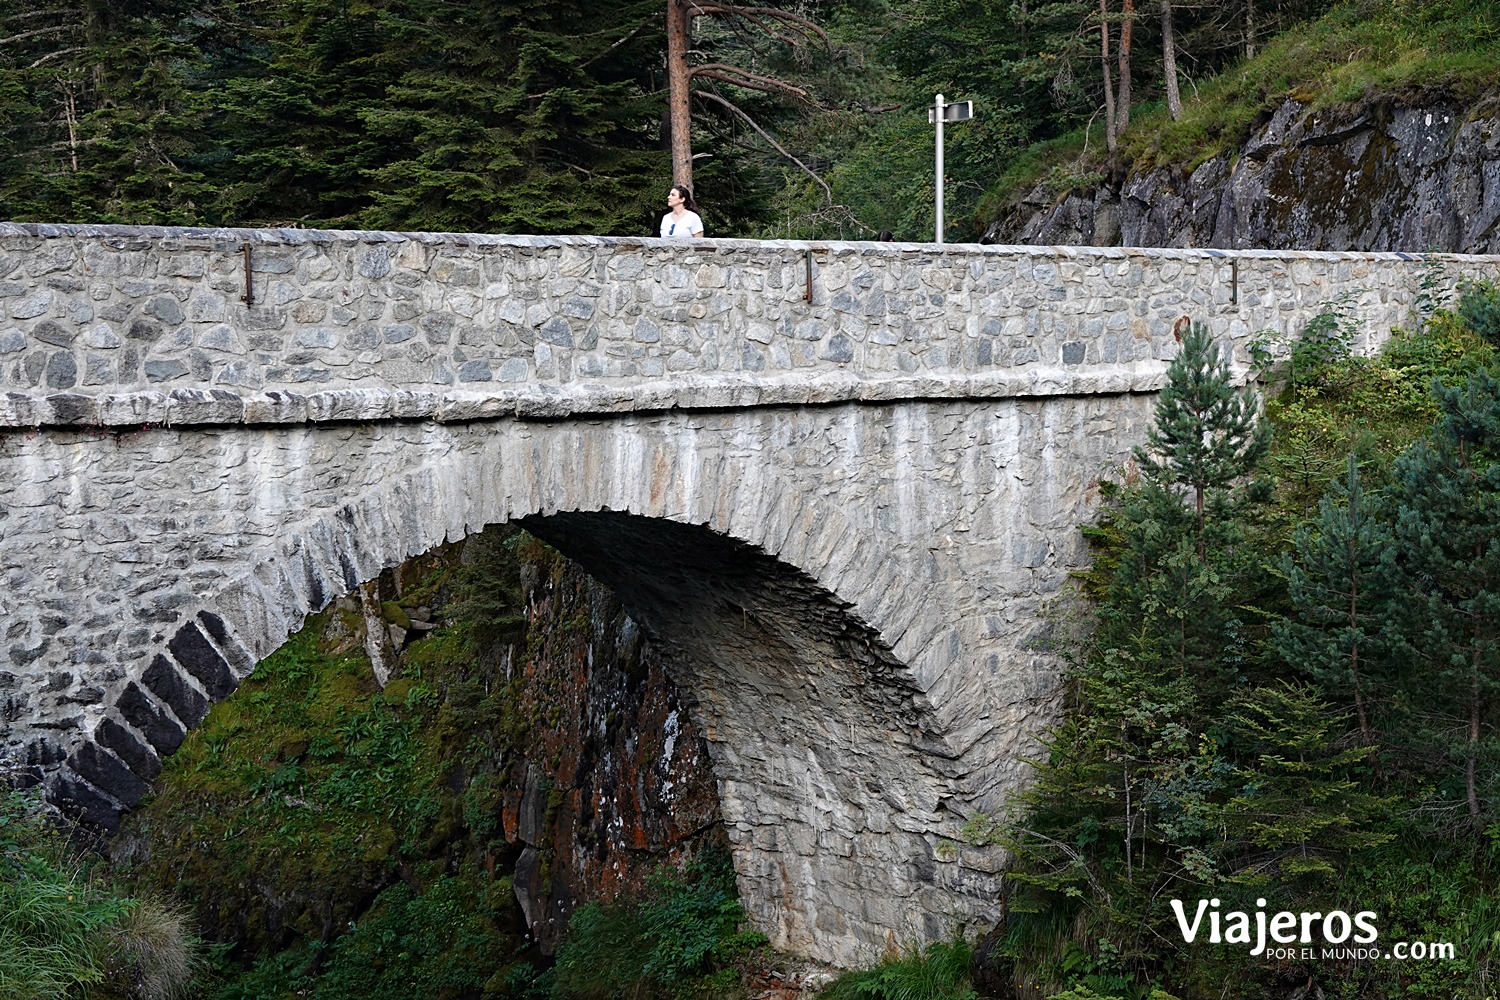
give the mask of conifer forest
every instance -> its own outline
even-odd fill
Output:
[[[1090,125],[1096,148],[1129,140],[1131,115],[1176,102],[1225,68],[1262,52],[1282,31],[1334,8],[1328,0],[1246,0],[1206,4],[1076,0],[898,2],[853,0],[780,8],[654,0],[568,4],[273,0],[210,3],[7,0],[0,19],[0,216],[16,220],[629,235],[647,232],[674,174],[672,86],[689,100],[691,175],[719,235],[870,236],[882,228],[918,240],[931,228],[931,139],[923,110],[938,92],[980,102],[976,120],[952,131],[950,217],[972,237],[979,233],[979,204],[1034,147]],[[1299,55],[1302,72],[1314,73],[1370,21],[1412,42],[1462,51],[1485,45],[1486,4],[1352,4],[1318,56]],[[691,46],[670,59],[666,29],[690,20]],[[1248,94],[1253,107],[1273,94]]]
[[[1184,324],[1146,442],[1098,488],[1098,519],[1080,527],[1093,561],[1049,611],[1048,644],[1067,663],[1063,710],[1026,762],[1030,788],[951,847],[1005,853],[1004,922],[920,950],[898,940],[872,969],[797,971],[747,924],[725,843],[714,841],[606,899],[582,900],[545,948],[518,922],[517,885],[552,876],[547,848],[529,875],[499,821],[517,762],[558,756],[563,680],[533,665],[605,620],[631,634],[622,612],[574,565],[518,527],[412,560],[401,597],[377,604],[384,623],[412,633],[396,679],[377,685],[348,606],[317,614],[185,740],[111,845],[67,834],[30,791],[0,791],[0,1000],[481,1000],[828,997],[832,1000],[1496,1000],[1500,995],[1500,280],[1458,280],[1435,255],[1424,262],[1420,308],[1367,352],[1354,299],[1338,299],[1292,336],[1258,335],[1237,373],[1211,317]],[[1184,174],[1240,143],[1289,97],[1321,110],[1417,98],[1500,111],[1500,4],[1483,0],[571,0],[0,0],[0,221],[653,237],[673,180],[691,180],[710,237],[927,241],[933,237],[933,95],[975,102],[976,116],[947,133],[949,240],[974,243],[1028,192],[1056,200],[1165,164]],[[1281,948],[1279,916],[1311,914],[1348,948]],[[1358,952],[1363,913],[1378,913],[1381,951],[1400,942],[1411,960]],[[555,818],[563,792],[533,781],[535,814]],[[656,667],[633,659],[620,669],[637,681]]]

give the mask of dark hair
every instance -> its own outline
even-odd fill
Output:
[[[686,185],[678,183],[672,186],[672,190],[676,190],[683,199],[684,204],[684,208],[690,211],[696,211],[697,207],[691,189]]]
[[[894,242],[895,238],[892,232],[888,230],[881,230],[875,240],[882,242]]]

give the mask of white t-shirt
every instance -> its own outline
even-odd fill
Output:
[[[681,221],[676,220],[671,212],[664,215],[660,227],[660,238],[689,238],[703,232],[704,228],[701,219],[695,212],[685,211]]]

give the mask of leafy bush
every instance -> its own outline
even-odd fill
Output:
[[[1290,338],[1268,331],[1256,336],[1246,346],[1252,358],[1252,367],[1260,376],[1285,385],[1292,391],[1302,386],[1323,384],[1350,356],[1358,329],[1351,303],[1358,292],[1350,289],[1331,302],[1323,302],[1321,311],[1310,320],[1296,336]]]

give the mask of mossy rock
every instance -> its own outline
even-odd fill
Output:
[[[414,685],[412,679],[405,677],[398,677],[389,681],[383,690],[383,696],[386,701],[394,705],[401,705],[405,703],[411,690]]]
[[[283,760],[297,760],[307,753],[311,740],[304,736],[293,735],[283,741],[277,751]]]
[[[386,860],[396,848],[399,842],[396,832],[389,825],[382,825],[365,836],[365,848],[360,859],[363,863],[373,864]]]
[[[411,621],[405,609],[395,601],[386,601],[381,603],[382,618],[387,623],[405,629],[410,629]]]

